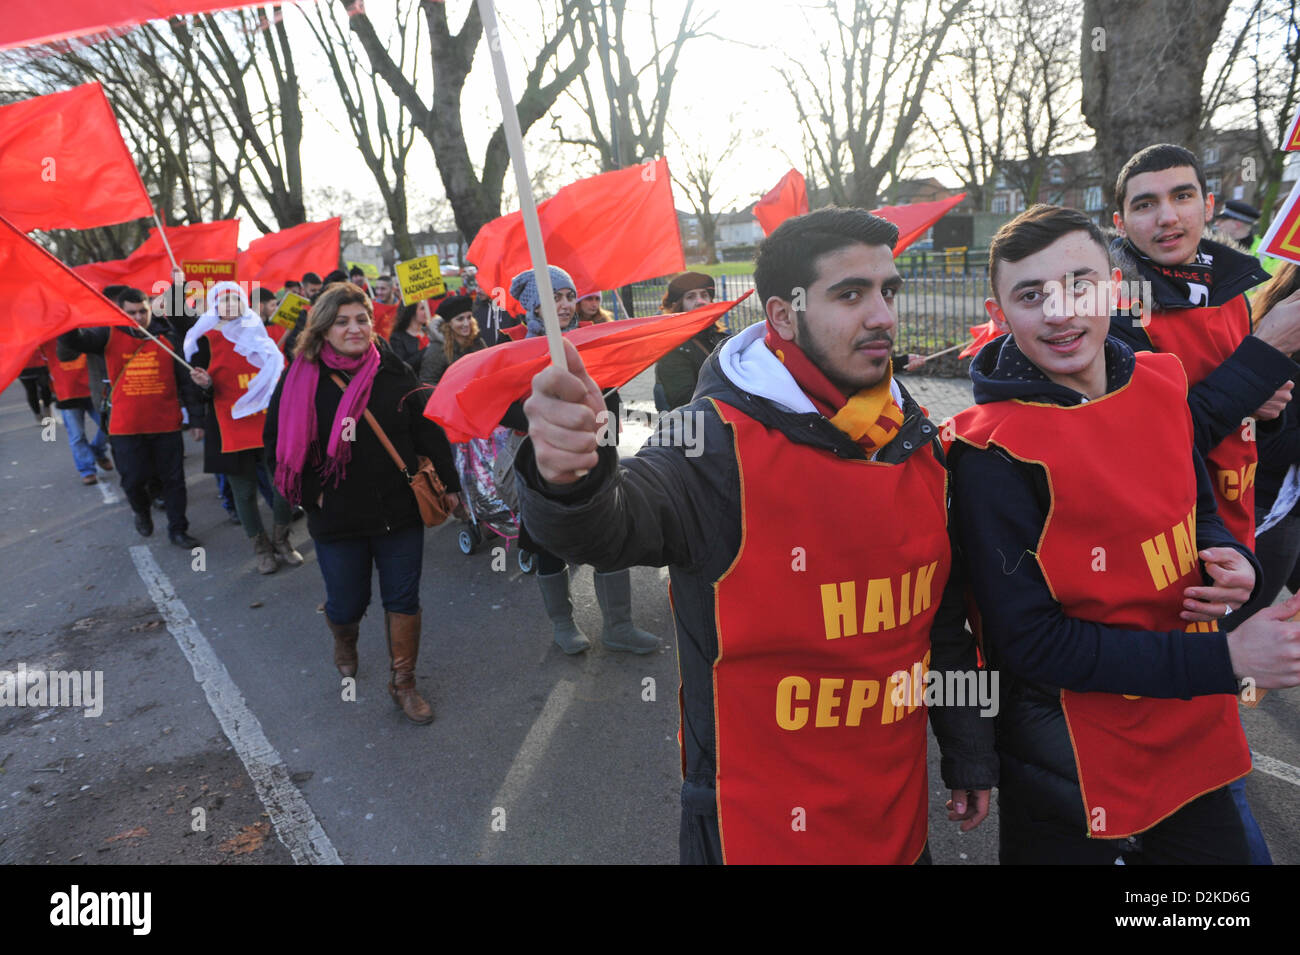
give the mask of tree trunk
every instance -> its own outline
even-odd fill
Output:
[[[1095,133],[1106,199],[1113,207],[1115,178],[1127,159],[1145,146],[1168,141],[1196,151],[1202,106],[1201,88],[1209,53],[1220,32],[1230,0],[1085,0],[1081,45],[1082,112]]]

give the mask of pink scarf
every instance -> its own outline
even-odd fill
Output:
[[[358,426],[368,403],[374,378],[380,364],[380,354],[372,343],[362,356],[351,358],[341,354],[326,342],[320,353],[320,362],[331,369],[351,375],[332,422],[323,467],[320,453],[315,399],[320,377],[320,363],[300,357],[294,360],[288,371],[279,406],[275,486],[292,505],[300,505],[302,476],[308,462],[321,469],[322,484],[332,480],[335,488],[345,477],[353,442],[342,437],[346,419],[351,419],[353,431]]]

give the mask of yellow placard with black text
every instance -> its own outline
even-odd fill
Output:
[[[437,255],[430,255],[397,263],[396,272],[403,303],[409,305],[433,297],[445,294],[446,286],[440,271],[439,259]]]
[[[269,322],[290,329],[294,327],[303,310],[309,303],[308,298],[292,293],[286,293]]]

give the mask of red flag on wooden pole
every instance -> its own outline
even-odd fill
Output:
[[[128,285],[152,295],[157,282],[171,282],[172,263],[158,229],[153,229],[144,243],[125,259],[77,266],[71,270],[91,285],[98,288],[113,284]],[[237,258],[239,219],[233,219],[185,226],[166,226],[166,233],[178,262],[207,260],[230,261]]]
[[[782,178],[775,187],[759,199],[753,208],[753,213],[762,228],[765,235],[769,235],[785,220],[792,217],[805,214],[810,210],[804,175],[792,168]]]
[[[662,159],[588,178],[567,185],[537,207],[548,260],[568,271],[579,289],[607,289],[680,271],[685,267],[667,160]],[[513,213],[488,222],[475,237],[465,257],[478,267],[479,286],[490,293],[496,288],[508,289],[511,277],[532,267],[521,213]]]
[[[282,287],[286,281],[298,279],[308,271],[317,271],[324,275],[335,268],[339,259],[341,218],[336,217],[320,222],[310,222],[269,234],[251,242],[247,250],[238,254],[238,279],[247,282],[256,281],[268,289],[276,290]]]
[[[100,83],[94,82],[65,91],[0,106],[0,212],[19,230],[72,228],[88,229],[152,215],[150,200]]]
[[[455,361],[441,379],[423,414],[441,424],[452,442],[489,436],[512,403],[530,394],[533,378],[549,364],[546,338],[536,337],[502,344],[467,355]],[[602,390],[622,386],[654,362],[714,322],[751,292],[737,300],[712,304],[689,312],[622,320],[581,327],[564,335],[577,347],[588,373]]]
[[[24,235],[17,227],[0,216],[0,390],[7,388],[21,370],[33,349],[70,329],[85,326],[120,325],[134,327],[132,320],[47,251]]]

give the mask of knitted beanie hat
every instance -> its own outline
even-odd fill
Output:
[[[540,303],[535,275],[531,269],[520,273],[511,280],[509,293],[525,309],[525,313],[530,316],[537,314],[536,310]],[[576,288],[572,279],[566,271],[554,265],[549,265],[550,280],[554,291],[565,289],[573,290],[576,296]]]

